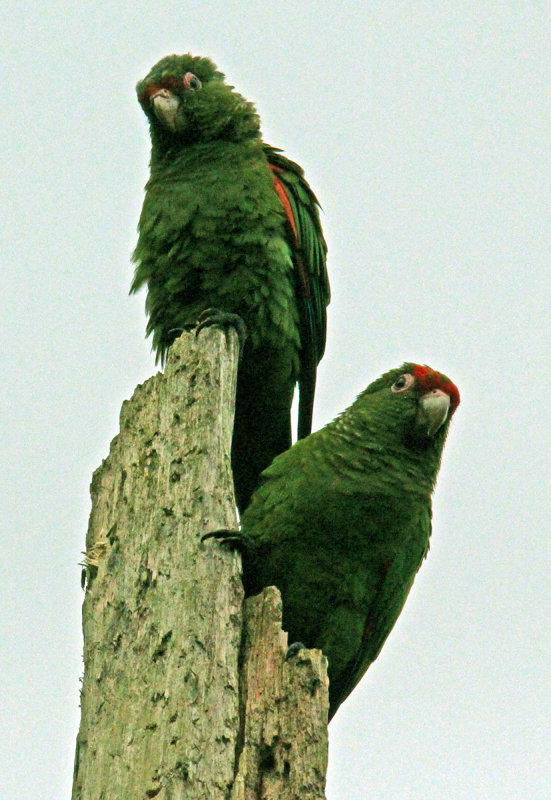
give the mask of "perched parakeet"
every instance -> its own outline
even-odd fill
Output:
[[[245,593],[256,594],[265,586],[275,585],[281,590],[283,605],[283,627],[289,634],[289,641],[321,649],[328,658],[330,719],[380,651],[401,611],[416,574],[428,550],[431,527],[431,498],[450,420],[459,403],[459,391],[447,377],[427,367],[408,363],[388,372],[368,386],[348,409],[323,429],[296,443],[290,450],[278,456],[262,476],[261,482],[243,516],[241,533],[221,532],[213,534],[242,549]]]
[[[138,228],[140,234],[134,256],[136,267],[131,292],[147,284],[148,334],[153,333],[153,348],[161,362],[176,336],[199,320],[224,323],[239,315],[248,331],[239,367],[232,453],[232,463],[238,508],[243,511],[263,469],[291,444],[290,410],[295,384],[300,383],[298,438],[310,433],[317,364],[324,353],[329,289],[326,267],[326,247],[319,220],[318,203],[299,166],[262,141],[259,118],[252,104],[235,91],[209,59],[187,55],[164,57],[137,86],[138,98],[149,121],[152,142],[151,171]]]

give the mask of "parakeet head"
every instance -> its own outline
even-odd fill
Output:
[[[376,414],[388,430],[410,447],[422,450],[428,448],[441,451],[446,435],[450,420],[460,402],[459,391],[453,382],[445,375],[426,366],[412,363],[404,363],[401,367],[388,371],[370,385],[359,397],[357,402],[371,414]]]
[[[136,87],[139,101],[150,122],[153,145],[165,150],[178,146],[217,140],[238,141],[260,137],[260,123],[254,107],[225,82],[225,77],[208,58],[185,55],[169,55],[159,61]]]

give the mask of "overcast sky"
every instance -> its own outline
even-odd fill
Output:
[[[120,403],[156,369],[145,337],[144,294],[128,298],[135,230],[148,171],[150,139],[133,87],[160,57],[176,51],[210,56],[260,112],[265,139],[301,163],[323,206],[332,288],[327,352],[319,374],[314,426],[323,426],[380,373],[410,359],[449,373],[462,392],[462,403],[453,421],[437,489],[431,551],[385,649],[331,724],[328,800],[508,800],[548,798],[551,781],[550,433],[551,393],[547,384],[550,348],[550,7],[548,2],[368,1],[193,2],[5,2],[3,14],[2,193],[2,439],[0,721],[1,796],[53,800],[70,797],[82,661],[80,567],[90,505],[88,483],[117,432]]]

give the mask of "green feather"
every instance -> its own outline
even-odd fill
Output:
[[[238,506],[243,511],[262,471],[278,453],[291,446],[290,409],[295,384],[300,380],[301,396],[299,427],[301,435],[310,431],[316,367],[324,349],[329,288],[325,264],[326,248],[319,219],[318,204],[299,167],[261,140],[260,121],[253,105],[225,83],[224,76],[209,59],[188,55],[164,57],[137,86],[138,97],[149,121],[152,141],[151,171],[139,224],[139,239],[133,256],[136,266],[131,292],[147,287],[147,334],[153,334],[153,347],[161,363],[180,329],[194,324],[203,310],[212,307],[241,316],[249,332],[238,378],[232,461]],[[276,192],[270,163],[277,168],[277,175],[287,192],[297,227],[298,243],[290,230],[280,198]],[[311,299],[302,297],[300,270],[305,270],[311,285]]]
[[[396,391],[395,382],[402,374],[415,374],[414,364],[405,364],[372,383],[345,412],[321,430],[306,437],[278,457],[262,475],[262,481],[242,518],[242,531],[253,547],[243,552],[244,583],[249,595],[270,584],[278,585],[283,597],[283,628],[289,632],[289,642],[301,641],[308,647],[321,648],[328,658],[331,718],[380,651],[405,602],[416,573],[428,551],[431,528],[431,499],[450,419],[460,398],[454,386],[441,373],[430,372],[435,387],[450,396],[449,414],[433,435],[429,435],[426,418],[420,411],[433,390],[416,378],[409,389]]]

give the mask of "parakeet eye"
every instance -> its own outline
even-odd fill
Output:
[[[400,376],[394,383],[391,387],[391,391],[395,393],[400,393],[409,390],[415,381],[415,378],[409,373],[405,373]]]
[[[192,72],[187,72],[183,78],[183,83],[184,89],[188,90],[192,90],[196,91],[202,88],[202,84],[200,80]]]

